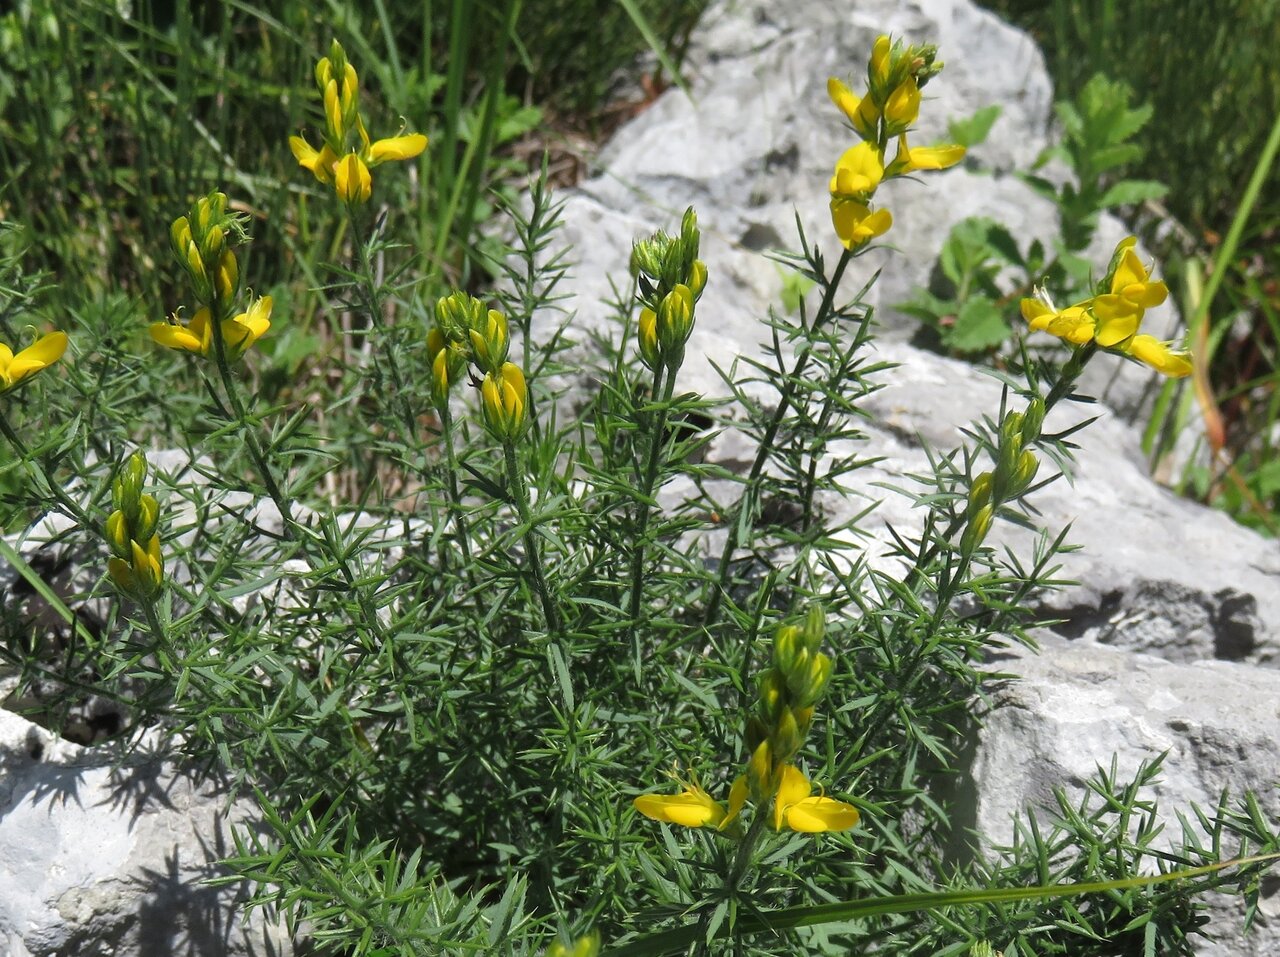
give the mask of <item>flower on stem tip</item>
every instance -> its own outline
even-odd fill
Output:
[[[40,337],[31,345],[15,354],[8,345],[0,342],[0,395],[12,390],[25,380],[48,367],[60,359],[66,350],[68,339],[64,332],[53,332]]]
[[[401,133],[394,136],[374,141],[369,136],[358,107],[358,77],[354,68],[347,60],[341,45],[333,41],[329,56],[320,58],[315,68],[315,78],[322,97],[325,114],[325,136],[320,148],[316,150],[304,136],[289,137],[289,145],[299,164],[313,174],[319,182],[332,186],[343,201],[352,205],[366,203],[371,196],[372,182],[370,170],[385,162],[412,159],[423,152],[429,143],[426,135]]]

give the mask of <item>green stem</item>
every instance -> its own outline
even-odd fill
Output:
[[[504,440],[504,455],[510,492],[522,523],[526,528],[524,539],[529,565],[541,603],[548,632],[558,635],[563,633],[562,623],[548,587],[542,564],[537,533],[532,524],[526,487],[518,465],[514,442]]]
[[[645,416],[650,425],[647,461],[641,480],[636,530],[629,577],[630,597],[628,615],[628,628],[634,661],[638,670],[640,661],[639,630],[643,591],[644,563],[647,530],[652,510],[648,502],[652,495],[660,464],[670,400],[674,390],[675,370],[662,365],[654,372],[653,396],[662,395],[661,403],[654,416]]]
[[[714,623],[727,590],[732,558],[740,542],[741,530],[748,520],[753,520],[763,469],[773,451],[773,443],[784,419],[796,397],[799,379],[812,359],[812,348],[807,344],[797,358],[792,370],[784,382],[774,414],[759,444],[758,451],[745,484],[735,520],[731,522],[718,567],[717,580],[711,594],[703,619],[703,628],[710,628]],[[845,248],[826,287],[812,326],[814,331],[830,320],[834,307],[834,300],[844,273],[856,254]]]
[[[406,442],[412,441],[416,433],[416,419],[410,406],[404,378],[400,369],[394,344],[389,341],[390,329],[384,321],[383,311],[384,305],[380,288],[374,279],[370,245],[361,229],[358,211],[349,205],[347,209],[354,244],[358,251],[360,270],[358,289],[364,310],[367,314],[370,322],[382,334],[385,356],[394,394],[393,401],[397,407]]]

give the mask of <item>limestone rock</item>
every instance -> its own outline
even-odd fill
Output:
[[[242,889],[209,887],[200,882],[216,874],[216,861],[234,851],[228,827],[246,822],[246,807],[235,803],[228,810],[225,795],[194,783],[163,760],[137,752],[118,768],[110,747],[85,748],[70,743],[11,712],[0,710],[0,937],[0,951],[12,957],[60,957],[83,954],[147,955],[183,953],[196,957],[261,957],[292,954],[285,931],[256,910],[245,925],[236,907]]]

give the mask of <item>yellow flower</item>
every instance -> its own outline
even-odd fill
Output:
[[[829,190],[833,198],[847,199],[865,203],[881,182],[884,171],[881,159],[873,145],[867,142],[862,142],[845,151],[838,161],[829,185]]]
[[[184,326],[175,319],[166,322],[152,323],[150,333],[154,341],[166,347],[200,354],[207,357],[215,354],[211,314],[209,308],[201,308],[193,317],[188,325]],[[223,321],[221,325],[223,339],[229,360],[239,358],[269,329],[272,299],[267,295],[254,301],[248,311]]]
[[[728,809],[714,799],[693,779],[687,781],[675,778],[685,789],[677,795],[644,794],[633,799],[633,806],[643,815],[655,820],[687,827],[714,827],[722,831],[729,827],[737,818],[745,803],[748,790],[745,776],[740,776],[731,784]]]
[[[48,367],[60,359],[66,350],[68,339],[64,332],[53,332],[41,337],[32,344],[15,355],[7,344],[0,343],[0,394],[6,393],[18,386],[21,382]]]
[[[775,830],[781,830],[784,825],[791,830],[807,833],[848,830],[858,823],[860,815],[856,808],[843,802],[823,796],[812,796],[812,785],[802,772],[793,766],[787,765],[782,769],[781,780],[774,799],[773,824]]]
[[[223,322],[222,329],[224,343],[232,357],[238,358],[246,351],[269,329],[272,306],[272,299],[269,295],[254,300],[247,311]]]
[[[829,97],[844,114],[860,137],[870,141],[876,141],[880,112],[870,95],[859,98],[843,82],[833,77],[828,79],[827,88]]]
[[[108,560],[108,572],[114,583],[124,592],[143,599],[155,596],[159,591],[163,581],[163,565],[161,557],[159,536],[153,534],[145,549],[136,541],[130,540],[131,560],[125,560],[113,555]]]
[[[361,204],[368,201],[371,195],[372,182],[368,167],[362,158],[357,153],[349,153],[338,162],[334,170],[334,186],[339,197],[349,204]]]
[[[1130,341],[1122,346],[1123,352],[1150,366],[1160,373],[1171,378],[1180,378],[1189,375],[1193,369],[1190,352],[1170,350],[1171,343],[1163,343],[1151,336],[1143,334],[1134,336]]]
[[[831,202],[831,212],[833,225],[838,236],[847,249],[854,250],[864,245],[872,239],[885,233],[892,225],[892,214],[885,208],[873,212],[866,204],[850,199],[834,198]]]
[[[500,369],[487,375],[482,384],[482,408],[486,426],[495,438],[503,442],[513,441],[524,430],[527,396],[527,387],[524,375],[520,367],[511,362],[505,362]]]
[[[1096,338],[1099,344],[1105,347],[1112,347],[1133,336],[1137,331],[1146,309],[1162,304],[1167,297],[1168,291],[1165,282],[1150,280],[1149,274],[1134,250],[1137,238],[1130,236],[1120,242],[1115,253],[1115,267],[1111,280],[1109,293],[1094,298],[1093,311],[1098,323]]]
[[[424,151],[428,144],[427,136],[420,134],[412,134],[381,139],[370,144],[366,157],[369,167],[375,167],[383,162],[407,160],[416,157]]]
[[[1021,314],[1028,321],[1031,331],[1044,331],[1077,345],[1082,345],[1094,339],[1095,321],[1090,311],[1091,301],[1087,300],[1058,311],[1049,303],[1040,298],[1025,298],[1021,300]]]
[[[300,136],[291,136],[289,140],[290,147],[300,165],[309,170],[319,182],[330,186],[333,182],[334,168],[338,159],[326,142],[319,151],[311,147],[307,140]]]
[[[909,148],[905,132],[898,139],[897,155],[887,171],[887,175],[901,175],[920,170],[939,170],[949,168],[962,160],[966,152],[966,147],[958,145],[937,145],[928,147]]]
[[[884,107],[884,116],[886,123],[886,135],[891,136],[904,132],[918,117],[921,100],[921,94],[915,76],[908,76],[893,92],[888,98]]]
[[[683,782],[686,789],[677,795],[644,794],[634,798],[633,805],[642,815],[658,821],[688,827],[718,826],[725,820],[727,813],[723,805],[716,801],[695,782]]]

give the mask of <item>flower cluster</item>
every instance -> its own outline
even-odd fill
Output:
[[[189,323],[184,325],[175,314],[166,321],[151,324],[150,334],[156,342],[169,348],[196,353],[209,358],[218,358],[218,339],[227,361],[238,359],[269,329],[272,304],[271,296],[252,298],[246,311],[232,315],[240,289],[240,274],[237,258],[228,241],[228,237],[244,238],[243,218],[228,212],[227,196],[216,190],[196,202],[188,215],[177,217],[171,226],[170,235],[174,255],[187,275],[199,307]]]
[[[1163,304],[1169,291],[1163,281],[1154,281],[1135,251],[1136,239],[1131,236],[1121,240],[1114,253],[1108,271],[1093,297],[1060,310],[1056,309],[1042,289],[1034,297],[1021,300],[1021,312],[1033,331],[1045,331],[1079,347],[1090,343],[1147,364],[1163,375],[1174,378],[1189,375],[1193,367],[1189,353],[1172,349],[1172,344],[1138,332],[1146,309]]]
[[[387,161],[412,159],[424,151],[428,141],[423,134],[407,134],[371,141],[360,113],[358,101],[359,85],[357,73],[348,60],[341,45],[334,39],[329,56],[319,58],[315,70],[315,80],[323,101],[325,116],[325,133],[321,147],[317,150],[302,136],[289,137],[290,147],[299,164],[310,171],[321,183],[332,186],[341,199],[351,205],[366,203],[371,196],[372,182],[370,170]]]
[[[459,291],[438,300],[436,307],[436,326],[427,335],[427,345],[431,371],[431,392],[434,405],[442,411],[446,408],[451,387],[461,376],[469,361],[483,378],[481,382],[482,412],[487,430],[500,442],[508,443],[518,438],[526,426],[528,389],[522,368],[507,359],[510,343],[508,322],[501,312],[487,308],[479,299]]]
[[[881,181],[921,170],[940,170],[954,165],[964,157],[964,146],[944,145],[911,148],[906,136],[918,117],[923,86],[943,68],[934,45],[905,45],[882,34],[875,42],[868,69],[868,88],[862,97],[856,96],[847,85],[835,77],[828,79],[828,93],[862,141],[844,152],[838,161],[829,185],[831,213],[835,231],[846,248],[856,251],[892,227],[892,214],[886,209],[873,210],[870,202]],[[897,138],[895,158],[886,165],[885,158],[889,142]]]
[[[105,524],[105,536],[113,554],[108,561],[108,573],[120,591],[140,601],[148,601],[159,593],[164,576],[158,532],[159,508],[155,497],[142,492],[148,464],[142,453],[133,453],[113,485],[113,510]]]
[[[22,382],[58,361],[66,350],[68,339],[64,332],[54,332],[42,336],[29,346],[15,354],[7,344],[0,343],[0,395],[8,393],[18,387]]]
[[[683,216],[680,235],[673,237],[660,230],[650,238],[634,243],[630,260],[630,268],[641,307],[638,329],[639,352],[645,365],[655,372],[663,368],[673,372],[683,363],[686,344],[692,332],[696,304],[704,291],[707,279],[707,266],[699,259],[700,235],[695,211],[689,207]]]
[[[757,709],[747,722],[746,741],[749,752],[746,771],[732,782],[726,806],[714,800],[695,780],[678,780],[685,789],[678,795],[643,794],[633,800],[635,808],[650,819],[691,827],[711,826],[723,832],[734,826],[749,797],[761,809],[772,802],[770,823],[775,830],[787,829],[809,833],[846,830],[856,825],[861,815],[852,805],[814,793],[812,783],[794,763],[808,733],[817,703],[825,691],[831,675],[832,660],[819,650],[824,631],[823,612],[816,606],[810,609],[803,626],[781,626],[775,635],[772,662],[759,681],[759,699]]]

